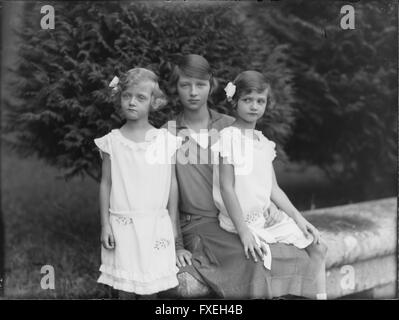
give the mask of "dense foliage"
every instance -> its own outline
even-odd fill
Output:
[[[256,69],[265,73],[271,79],[275,101],[259,124],[261,130],[285,149],[290,159],[320,166],[336,181],[364,194],[384,195],[385,190],[392,190],[396,168],[396,99],[397,87],[396,22],[395,5],[387,3],[355,3],[356,30],[341,30],[340,25],[340,2],[294,2],[250,3],[226,2],[221,4],[145,3],[54,3],[56,14],[56,28],[52,30],[39,30],[40,10],[37,4],[27,4],[24,16],[25,25],[18,31],[22,43],[18,54],[19,62],[14,70],[15,80],[10,87],[11,97],[7,100],[6,131],[13,134],[15,148],[25,154],[36,154],[58,168],[64,169],[67,177],[85,173],[98,180],[99,175],[99,158],[92,141],[122,123],[117,112],[119,103],[110,96],[108,84],[112,77],[134,66],[149,67],[159,74],[162,88],[168,93],[167,83],[173,63],[182,53],[202,53],[210,62],[221,85],[213,97],[213,107],[230,114],[231,109],[224,100],[223,86],[243,69]],[[179,110],[175,96],[170,98],[169,106],[150,117],[153,124],[158,127]]]
[[[296,1],[282,3],[278,6],[253,7],[249,16],[264,33],[277,39],[281,43],[286,43],[290,49],[290,68],[294,75],[295,104],[295,123],[286,150],[291,159],[315,164],[324,168],[331,178],[360,194],[379,196],[395,190],[397,122],[397,49],[396,6],[392,3],[355,3],[355,30],[342,30],[340,24],[342,3],[334,2]],[[264,20],[266,13],[269,18]]]
[[[223,87],[243,69],[260,68],[268,74],[276,89],[276,102],[265,122],[271,123],[266,132],[272,138],[281,142],[286,140],[290,132],[291,113],[290,76],[289,70],[285,65],[287,57],[283,46],[269,46],[265,42],[263,51],[249,53],[249,43],[255,38],[250,38],[239,17],[241,8],[227,4],[191,4],[187,6],[183,3],[138,3],[134,4],[111,2],[106,4],[81,2],[77,3],[55,3],[56,21],[55,30],[40,30],[36,27],[40,10],[36,5],[26,6],[25,25],[19,32],[22,44],[19,51],[20,60],[15,69],[16,80],[10,87],[14,98],[8,100],[6,131],[15,133],[14,147],[26,154],[35,153],[53,165],[66,170],[66,177],[85,173],[98,180],[99,175],[98,154],[94,147],[93,139],[122,124],[117,111],[120,103],[111,97],[108,85],[112,77],[135,66],[149,67],[160,75],[162,89],[168,92],[167,83],[173,64],[180,54],[195,53],[203,55],[210,61],[220,85],[213,98],[213,107],[230,114],[232,109],[226,104]],[[178,110],[176,97],[171,97],[169,106],[150,117],[155,126],[160,126]],[[284,127],[279,126],[273,119],[284,119]]]

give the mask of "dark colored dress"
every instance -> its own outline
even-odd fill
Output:
[[[247,259],[244,254],[243,246],[238,235],[221,229],[217,218],[218,212],[213,200],[212,191],[213,177],[212,162],[205,159],[212,153],[203,152],[213,143],[213,133],[210,134],[208,145],[202,143],[203,147],[187,133],[187,127],[179,114],[175,120],[170,121],[164,125],[173,133],[183,136],[184,140],[183,145],[177,152],[176,172],[179,188],[180,223],[183,239],[184,247],[191,252],[193,265],[181,268],[180,273],[185,271],[211,287],[219,297],[236,299],[257,298],[269,298],[287,295],[292,295],[315,298],[316,286],[314,271],[317,267],[305,250],[298,249],[294,246],[278,243],[269,245],[273,256],[271,271],[265,268],[262,261],[254,262],[253,258]],[[216,132],[234,123],[234,118],[209,109],[210,115],[210,123],[208,130]],[[178,159],[189,159],[188,163]]]

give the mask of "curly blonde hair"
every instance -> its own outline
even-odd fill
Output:
[[[144,68],[137,67],[129,70],[125,73],[120,76],[119,81],[116,87],[112,90],[114,95],[116,94],[119,98],[121,93],[127,89],[128,87],[136,85],[141,82],[146,81],[150,81],[154,83],[151,100],[151,110],[153,111],[158,109],[166,105],[168,101],[166,96],[159,86],[158,80],[158,76],[152,71]]]

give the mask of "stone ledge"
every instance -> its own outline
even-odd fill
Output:
[[[327,269],[336,266],[353,263],[358,261],[371,259],[396,253],[396,199],[392,198],[379,200],[315,210],[303,212],[304,216],[321,231],[323,238],[329,247],[326,264]]]
[[[396,278],[396,259],[395,255],[388,255],[390,256],[378,257],[373,259],[354,262],[353,264],[348,264],[328,269],[327,274],[327,293],[329,298],[333,299],[361,292],[386,285],[394,283]],[[394,298],[395,296],[386,295],[379,298]]]
[[[374,288],[392,284],[396,278],[396,198],[384,199],[303,212],[304,216],[319,229],[329,248],[326,261],[327,271],[327,291],[329,298],[336,298]],[[183,273],[178,276],[180,285],[171,291],[170,295],[177,298],[197,298],[212,297],[212,291],[204,284],[200,282],[187,273]]]

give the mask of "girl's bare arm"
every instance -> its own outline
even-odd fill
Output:
[[[272,183],[271,200],[281,209],[285,212],[292,218],[296,221],[298,218],[302,217],[301,213],[296,209],[287,196],[283,190],[278,185],[273,166],[272,167]]]
[[[244,248],[244,252],[247,258],[249,258],[248,251],[256,262],[257,260],[256,252],[262,260],[263,254],[267,254],[267,249],[262,242],[259,247],[252,233],[244,220],[244,216],[234,188],[234,184],[235,178],[233,165],[223,163],[223,158],[219,156],[219,175],[221,195],[225,206],[230,217],[234,224],[239,235]]]
[[[233,165],[229,164],[224,164],[222,156],[219,159],[219,170],[220,190],[223,201],[228,213],[234,224],[239,235],[240,234],[247,231],[248,227],[244,220],[244,216],[235,191],[234,186],[234,169]]]
[[[100,203],[101,226],[109,225],[109,218],[110,196],[112,182],[111,177],[111,162],[110,157],[107,153],[103,153],[102,170],[102,174],[101,178],[99,195]]]
[[[112,182],[111,177],[111,161],[109,155],[103,152],[102,171],[102,176],[101,178],[99,195],[100,201],[101,228],[101,242],[104,247],[105,248],[110,250],[115,248],[115,242],[113,233],[109,218],[110,196]]]
[[[302,215],[295,207],[284,192],[278,185],[277,181],[273,167],[272,168],[272,185],[271,200],[281,209],[285,212],[295,221],[298,226],[306,236],[312,235],[314,239],[314,243],[319,243],[320,239],[320,234],[318,230],[302,216]]]

